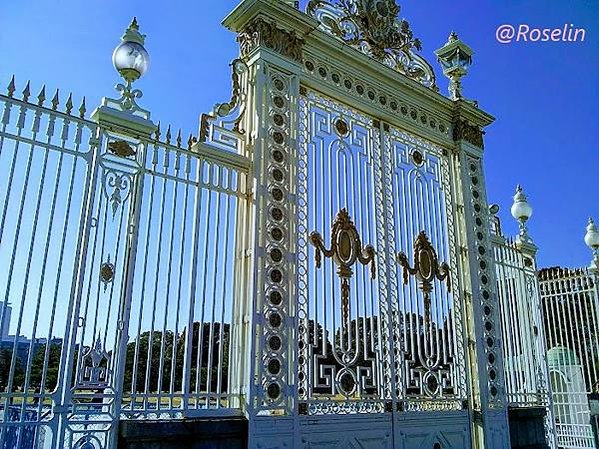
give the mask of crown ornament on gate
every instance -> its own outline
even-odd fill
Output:
[[[430,64],[413,50],[421,51],[421,43],[419,39],[415,38],[408,22],[404,19],[399,19],[400,7],[392,0],[309,0],[306,12],[320,22],[322,29],[351,46],[431,89],[437,90],[434,72]]]
[[[433,281],[436,279],[440,281],[446,280],[447,286],[447,290],[451,292],[451,287],[449,275],[450,269],[448,263],[443,263],[439,264],[437,254],[425,232],[421,230],[416,239],[414,245],[414,264],[412,268],[405,253],[401,252],[397,254],[397,263],[403,267],[403,283],[407,284],[410,275],[415,276],[419,282],[419,287],[424,294],[425,318],[425,323],[430,324],[431,302],[430,295],[433,289]]]
[[[349,318],[349,306],[350,288],[349,281],[353,275],[353,271],[352,266],[357,262],[366,265],[370,265],[372,279],[376,278],[375,251],[371,245],[362,246],[361,240],[357,230],[346,209],[342,208],[338,213],[331,229],[331,249],[326,249],[322,236],[317,232],[310,233],[310,241],[316,247],[315,257],[316,267],[321,268],[322,254],[328,258],[332,258],[337,266],[337,273],[341,280],[341,302],[343,322],[344,326],[348,324]]]

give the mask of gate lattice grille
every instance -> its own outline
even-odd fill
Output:
[[[299,338],[298,383],[299,401],[307,404],[303,413],[362,413],[387,411],[393,400],[403,400],[403,408],[444,410],[461,409],[466,395],[466,382],[461,319],[461,299],[438,280],[434,281],[430,307],[430,323],[425,324],[425,302],[417,280],[411,278],[405,286],[400,286],[401,268],[395,262],[396,252],[403,251],[412,256],[415,238],[421,230],[430,235],[441,261],[447,261],[452,266],[451,281],[455,292],[460,292],[454,238],[452,201],[448,163],[441,150],[325,97],[309,92],[300,98],[300,143],[298,150],[298,295]],[[307,244],[307,233],[316,230],[324,236],[325,244],[329,244],[329,230],[338,211],[343,208],[347,209],[355,224],[363,245],[372,244],[376,250],[377,281],[370,280],[368,267],[357,266],[350,282],[350,331],[345,334],[342,325],[341,283],[330,261],[324,260],[322,269],[318,270],[312,260],[314,254]],[[347,351],[344,334],[350,342],[354,351]]]

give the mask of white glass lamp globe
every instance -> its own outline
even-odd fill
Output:
[[[589,218],[589,222],[586,228],[586,233],[584,239],[586,245],[593,250],[599,249],[599,231],[593,220]]]
[[[113,64],[116,69],[126,81],[133,82],[145,74],[149,66],[149,62],[150,58],[148,53],[144,47],[139,42],[125,41],[119,44],[115,49],[112,56]]]
[[[514,218],[519,221],[526,221],[532,216],[533,210],[527,199],[520,186],[518,186],[516,192],[514,196],[514,202],[511,208],[511,213]]]
[[[136,17],[135,16],[127,29],[126,29],[121,41],[114,50],[112,58],[114,67],[125,80],[129,83],[133,82],[145,74],[149,66],[150,57],[144,46],[145,40],[145,36],[140,33]]]

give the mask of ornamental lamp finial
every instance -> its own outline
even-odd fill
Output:
[[[463,99],[461,83],[461,78],[467,74],[468,70],[472,63],[473,50],[462,41],[459,38],[455,31],[451,31],[447,41],[442,47],[435,51],[438,62],[442,65],[443,73],[450,80],[449,87],[449,92],[451,100],[456,100]]]
[[[139,25],[135,16],[131,22],[121,39],[121,41],[114,50],[112,58],[114,67],[125,80],[129,84],[135,81],[145,74],[148,69],[150,58],[148,53],[144,46],[146,36],[139,32]]]
[[[586,245],[590,248],[593,253],[593,259],[591,264],[589,268],[598,272],[599,272],[599,231],[593,219],[589,218],[584,239]]]
[[[519,233],[518,240],[521,242],[531,242],[526,225],[526,223],[532,215],[533,211],[532,207],[529,203],[525,194],[521,186],[517,185],[516,192],[513,198],[513,203],[510,210],[512,215],[519,223]]]

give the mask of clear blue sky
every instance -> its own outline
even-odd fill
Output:
[[[475,50],[474,65],[464,83],[465,95],[478,100],[481,106],[498,120],[486,131],[486,168],[489,200],[501,204],[504,229],[512,234],[516,227],[508,213],[515,184],[522,183],[534,208],[534,216],[530,224],[531,233],[540,248],[539,261],[541,265],[579,266],[589,264],[590,254],[582,240],[587,218],[592,215],[599,220],[599,147],[596,135],[599,130],[596,108],[599,104],[599,0],[417,0],[400,1],[403,16],[409,20],[415,33],[423,42],[423,55],[438,68],[431,53],[444,43],[452,28]],[[231,0],[166,2],[99,0],[21,0],[3,2],[0,12],[0,80],[5,86],[14,72],[20,91],[27,79],[31,79],[35,94],[44,82],[48,89],[60,88],[61,92],[72,91],[77,101],[85,94],[89,108],[99,103],[101,97],[113,95],[112,86],[119,78],[111,65],[111,53],[132,16],[137,15],[143,33],[149,35],[146,44],[152,59],[149,73],[138,84],[145,94],[140,103],[151,110],[152,118],[196,134],[199,115],[230,96],[230,72],[228,64],[238,54],[234,35],[220,26],[220,21],[237,3]],[[555,28],[568,23],[587,30],[585,43],[516,43],[501,46],[495,39],[496,27],[505,23]],[[446,90],[446,82],[437,70],[442,92]]]

